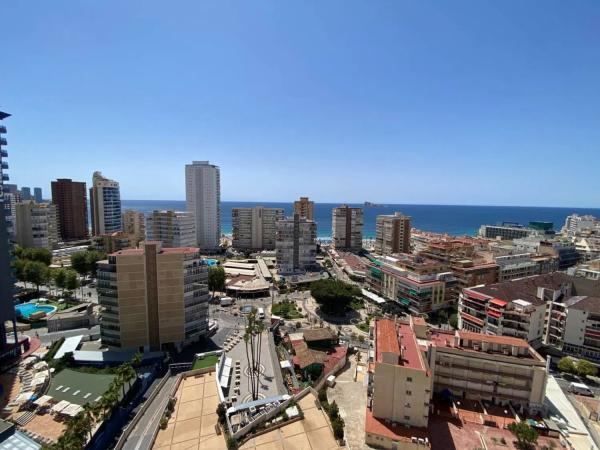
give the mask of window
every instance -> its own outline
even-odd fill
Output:
[[[405,403],[405,405],[404,405],[406,408],[410,408],[411,407],[410,403]]]
[[[410,420],[410,416],[406,416],[405,414],[404,419],[406,420]]]
[[[406,391],[406,395],[410,395],[408,396],[412,395],[412,391],[408,390]]]
[[[406,381],[408,382],[412,382],[412,380],[413,382],[412,377],[407,377]]]

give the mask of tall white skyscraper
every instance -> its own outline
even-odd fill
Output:
[[[122,230],[121,207],[119,183],[103,176],[101,172],[97,171],[93,173],[92,184],[92,188],[90,188],[90,202],[92,221],[92,234],[95,236],[114,233]]]
[[[186,165],[185,171],[186,179],[186,207],[189,212],[193,213],[196,225],[196,236],[197,244],[202,251],[206,250],[210,251],[219,249],[221,232],[220,225],[220,170],[218,166],[212,165],[207,161],[193,161],[193,163]]]

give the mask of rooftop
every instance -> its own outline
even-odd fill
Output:
[[[335,332],[334,332],[328,328],[318,328],[314,329],[305,330],[303,333],[304,340],[307,342],[326,340],[337,340],[337,336]]]
[[[571,302],[567,302],[569,308],[595,313],[600,313],[600,297],[588,296],[577,296],[570,299]]]
[[[375,324],[376,338],[376,362],[383,362],[383,357],[382,353],[392,353],[399,355],[399,365],[418,370],[427,370],[415,335],[408,322],[395,322],[391,319],[383,318],[385,319],[377,319]]]
[[[394,425],[390,423],[388,424],[385,420],[374,417],[372,411],[366,407],[365,432],[368,433],[383,436],[392,440],[397,441],[410,442],[413,437],[424,439],[430,437],[426,428],[406,427],[402,425]]]

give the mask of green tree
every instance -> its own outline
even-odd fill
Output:
[[[131,364],[135,371],[137,376],[138,369],[141,367],[142,362],[143,358],[142,354],[138,351],[134,355],[131,361]]]
[[[67,273],[66,269],[61,268],[53,271],[52,274],[54,281],[55,284],[57,288],[62,290],[64,295],[64,290],[66,286],[66,279]]]
[[[213,298],[217,290],[223,291],[225,288],[226,274],[224,268],[220,266],[213,266],[209,267],[208,274],[208,285],[213,294],[212,293]]]
[[[331,422],[332,427],[335,439],[336,439],[340,440],[344,438],[344,428],[345,424],[343,419],[342,418],[338,416]]]
[[[517,422],[509,424],[507,428],[514,435],[517,440],[517,446],[522,449],[527,449],[532,448],[537,441],[538,435],[537,431],[525,422],[515,423]]]
[[[458,327],[458,316],[456,313],[452,313],[448,319],[449,326],[450,325],[453,329],[457,329]]]
[[[569,357],[564,357],[560,359],[558,363],[558,367],[559,371],[564,372],[569,374],[573,374],[576,372],[576,368],[573,359]]]
[[[94,277],[96,277],[97,271],[97,262],[106,259],[106,254],[95,250],[88,250],[86,257],[89,273]]]
[[[87,255],[88,251],[82,251],[71,254],[71,266],[79,275],[83,277],[89,272],[90,268],[88,261]]]
[[[80,285],[79,280],[77,274],[74,270],[67,269],[66,271],[65,282],[65,287],[67,291],[74,292],[79,286]]]
[[[597,367],[588,361],[583,359],[581,359],[576,363],[575,368],[577,374],[585,378],[589,376],[594,376],[598,373]]]
[[[25,279],[35,285],[39,295],[39,288],[42,283],[47,279],[47,266],[43,263],[38,261],[34,261],[30,260],[25,265],[24,269],[24,273]]]
[[[311,294],[319,304],[322,311],[328,314],[340,314],[345,312],[354,299],[359,297],[361,293],[360,289],[354,285],[335,279],[326,279],[313,282],[310,287]]]

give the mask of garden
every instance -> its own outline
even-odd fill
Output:
[[[272,307],[271,312],[272,315],[276,315],[289,320],[302,318],[303,314],[299,311],[295,303],[287,300],[283,301],[284,302],[274,304]]]

